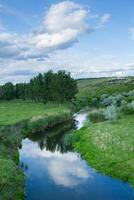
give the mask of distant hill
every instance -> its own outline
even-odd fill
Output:
[[[114,93],[118,93],[127,92],[131,90],[134,90],[134,77],[104,77],[100,78],[91,78],[79,79],[77,80],[79,91],[77,95],[78,98],[86,98],[90,99],[94,97],[99,97],[103,94],[110,94],[110,95]]]

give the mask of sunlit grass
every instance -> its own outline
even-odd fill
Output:
[[[67,105],[51,104],[53,103],[47,104],[30,102],[16,101],[0,101],[0,125],[5,125],[14,124],[20,121],[24,120],[29,119],[34,116],[41,115],[50,114],[54,114],[58,112],[65,111],[69,110]]]
[[[90,164],[96,169],[108,175],[113,176],[113,177],[122,179],[123,181],[127,181],[134,185],[134,130],[134,115],[130,115],[132,116],[126,116],[122,119],[118,120],[119,121],[115,123],[103,122],[95,124],[92,124],[88,127],[83,128],[79,130],[79,131],[75,133],[79,135],[79,139],[74,145],[77,150],[80,151],[83,156],[88,162]]]

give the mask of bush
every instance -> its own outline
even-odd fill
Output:
[[[124,100],[124,96],[123,96],[120,94],[119,94],[115,96],[116,105],[119,106],[120,106],[122,101]]]
[[[92,97],[91,106],[94,107],[98,108],[99,104],[99,99],[94,97],[93,99]]]
[[[130,96],[125,99],[127,99],[127,103],[128,101],[129,103],[133,101],[134,101],[134,96]]]
[[[125,114],[134,114],[134,101],[130,102],[132,103],[127,103],[126,101],[122,101],[121,106],[121,112]]]
[[[104,114],[103,111],[95,111],[90,113],[89,114],[89,118],[91,122],[96,123],[105,121],[106,119]]]
[[[108,106],[113,105],[120,106],[121,104],[121,102],[124,98],[125,97],[119,94],[118,95],[106,97],[103,96],[103,99],[101,96],[101,102],[100,102],[102,106]]]
[[[110,105],[112,106],[108,106],[104,113],[105,113],[105,118],[110,121],[112,122],[116,122],[117,118],[118,120],[118,115],[116,106],[114,105]]]
[[[101,94],[100,101],[103,102],[103,100],[109,97],[109,95],[107,94],[103,94],[102,96]]]

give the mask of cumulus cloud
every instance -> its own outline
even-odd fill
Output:
[[[52,5],[46,15],[44,19],[44,27],[46,27],[47,31],[50,32],[58,32],[64,30],[68,30],[68,28],[73,30],[77,30],[78,32],[82,32],[86,30],[87,28],[87,26],[85,22],[86,17],[87,19],[88,11],[86,10],[81,6],[72,2],[68,1],[64,2],[62,2],[58,4]]]
[[[84,33],[93,31],[95,28],[95,26],[90,26],[88,20],[93,18],[88,9],[86,9],[80,5],[70,1],[65,1],[55,4],[51,5],[47,12],[44,15],[40,28],[35,28],[38,30],[34,33],[31,33],[27,35],[23,35],[9,33],[5,31],[0,31],[0,53],[1,51],[0,57],[12,58],[20,60],[32,58],[40,58],[44,57],[51,52],[58,49],[65,49],[71,46],[79,40],[79,36]],[[104,14],[100,20],[100,24],[103,25],[107,22],[110,17],[110,14]]]
[[[57,184],[57,185],[61,185],[68,188],[71,188],[83,183],[84,182],[91,178],[93,178],[93,171],[88,169],[85,161],[81,160],[79,154],[71,152],[63,153],[63,154],[56,150],[53,152],[50,151],[45,149],[41,150],[39,149],[38,144],[30,141],[31,140],[26,139],[24,140],[23,141],[23,149],[20,150],[20,154],[22,161],[24,157],[27,161],[33,159],[37,159],[42,162],[42,166],[43,166],[41,173],[46,173],[47,171],[49,175],[53,182]],[[25,163],[28,165],[31,163]],[[31,159],[26,159],[29,158]]]
[[[45,14],[41,24],[41,28],[37,29],[36,33],[31,33],[27,35],[21,36],[17,34],[13,34],[6,32],[0,32],[0,47],[2,52],[3,52],[0,56],[1,57],[7,57],[8,59],[11,57],[18,59],[24,59],[42,57],[49,53],[49,52],[57,49],[61,49],[66,48],[70,46],[75,42],[77,42],[79,35],[86,32],[88,28],[88,24],[87,24],[86,20],[88,16],[88,11],[81,6],[75,3],[68,1],[64,1],[66,2],[61,2],[57,4],[52,5]],[[3,46],[4,44],[4,48],[3,50]],[[1,8],[3,8],[2,5]]]
[[[64,49],[64,51],[79,41],[81,35],[97,30],[96,27],[100,28],[110,19],[110,14],[105,14],[101,17],[97,14],[92,14],[90,10],[74,2],[70,1],[64,1],[56,4],[52,4],[47,10],[44,14],[39,27],[35,27],[35,31],[28,34],[24,35],[17,33],[12,33],[8,31],[4,28],[0,28],[0,64],[1,72],[0,77],[3,83],[3,76],[6,76],[5,80],[12,80],[16,81],[22,79],[16,78],[22,73],[16,73],[17,75],[13,80],[13,74],[18,70],[27,72],[30,68],[33,74],[44,71],[49,69],[49,65],[50,66],[58,65],[57,66],[65,68],[65,65],[68,66],[67,62],[63,61],[61,57],[61,51],[59,56],[60,64],[58,60],[54,61],[54,60],[59,58],[54,56],[56,52]],[[25,23],[26,18],[18,12],[10,8],[0,5],[0,12],[6,12],[18,18]],[[28,80],[26,79],[30,76],[29,73],[24,77],[20,77],[24,80]],[[11,75],[11,79],[8,77]]]

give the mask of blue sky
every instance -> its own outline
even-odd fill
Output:
[[[134,4],[134,0],[81,0],[69,1],[47,0],[0,0],[0,80],[0,84],[9,81],[18,82],[22,81],[23,82],[27,81],[33,76],[37,74],[51,69],[55,71],[60,69],[64,69],[71,72],[73,77],[93,77],[113,75],[113,76],[130,75],[134,74],[134,11],[133,13]]]

